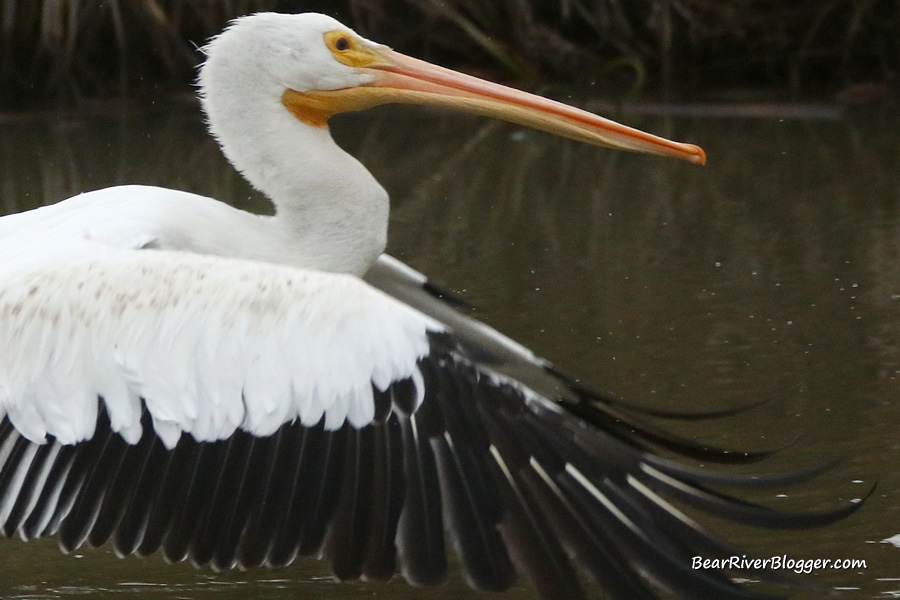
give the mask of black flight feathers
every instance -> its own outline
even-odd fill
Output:
[[[57,533],[65,550],[112,541],[122,554],[163,552],[169,560],[188,560],[219,569],[288,564],[298,555],[325,553],[339,579],[389,579],[398,569],[413,584],[438,584],[447,578],[447,546],[458,553],[468,582],[477,589],[504,590],[524,574],[546,600],[583,598],[583,571],[613,598],[655,598],[661,588],[679,597],[764,598],[720,572],[691,569],[692,556],[720,557],[743,553],[695,523],[668,501],[760,527],[815,527],[852,514],[858,504],[823,513],[787,514],[743,501],[712,489],[717,486],[764,488],[798,482],[820,473],[820,468],[786,475],[754,477],[705,470],[657,455],[655,447],[685,457],[725,463],[749,462],[764,457],[702,446],[640,423],[622,405],[586,390],[560,374],[550,372],[567,391],[565,402],[542,396],[471,358],[450,334],[431,333],[431,352],[418,362],[425,388],[424,403],[413,413],[417,389],[411,379],[394,382],[387,391],[375,390],[376,420],[360,430],[346,424],[336,432],[289,422],[263,439],[240,430],[227,440],[199,443],[186,434],[171,452],[157,439],[145,407],[141,442],[130,446],[112,431],[101,404],[95,436],[79,445],[32,444],[18,434],[7,418],[0,423],[0,513],[2,533],[32,538]],[[776,572],[731,573],[778,580]]]

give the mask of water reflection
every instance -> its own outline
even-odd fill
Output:
[[[711,524],[761,556],[786,554],[795,558],[864,558],[867,569],[800,575],[802,581],[852,588],[842,598],[887,597],[897,585],[899,548],[879,542],[900,532],[900,444],[896,436],[900,325],[900,179],[896,162],[896,114],[849,115],[837,122],[719,119],[639,120],[636,125],[705,146],[711,160],[705,169],[648,157],[604,151],[478,119],[385,108],[366,115],[348,115],[335,125],[336,136],[376,174],[393,196],[390,251],[477,305],[476,314],[590,383],[644,403],[694,408],[748,404],[767,397],[772,401],[734,420],[672,425],[686,435],[733,447],[768,448],[793,443],[764,467],[781,471],[844,457],[837,469],[809,485],[773,492],[758,499],[780,508],[827,507],[862,494],[877,478],[878,490],[863,510],[845,522],[814,532],[763,532],[716,523]],[[257,211],[270,209],[225,163],[191,105],[174,104],[112,113],[57,115],[0,122],[0,209],[11,212],[55,201],[81,191],[121,183],[147,183],[196,191]],[[378,596],[421,598],[426,594],[402,584],[334,586],[327,579],[327,566],[311,560],[281,571],[215,574],[185,565],[166,566],[159,558],[117,560],[106,550],[82,552],[82,558],[60,556],[52,540],[29,545],[5,539],[0,542],[0,596],[14,598],[102,597],[121,594],[169,597],[356,598]],[[441,598],[478,598],[457,579],[450,587],[426,595]],[[532,598],[528,590],[514,590],[503,598]],[[796,597],[818,598],[819,592],[799,590]]]

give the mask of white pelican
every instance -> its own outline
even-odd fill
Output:
[[[581,387],[510,339],[453,311],[416,272],[384,254],[388,218],[388,195],[363,166],[333,143],[326,123],[333,114],[389,102],[439,105],[493,116],[595,144],[704,162],[701,148],[658,138],[564,105],[424,63],[367,40],[333,19],[319,14],[259,14],[239,19],[209,44],[199,81],[210,130],[233,165],[277,206],[275,217],[254,215],[197,195],[155,187],[127,186],[99,190],[0,220],[0,526],[6,536],[58,535],[64,550],[112,541],[120,554],[163,552],[166,558],[222,568],[289,564],[299,553],[324,555],[339,578],[387,579],[398,570],[413,584],[441,583],[447,574],[445,547],[450,541],[473,588],[502,591],[523,573],[545,598],[575,599],[584,595],[575,563],[615,598],[649,598],[662,588],[680,597],[746,598],[756,596],[719,572],[692,569],[692,556],[726,557],[736,552],[668,502],[670,497],[709,512],[762,526],[814,526],[846,515],[853,507],[822,514],[784,515],[709,491],[716,484],[758,487],[792,482],[809,474],[755,478],[725,475],[686,466],[653,453],[658,446],[707,460],[748,458],[701,447],[633,423],[626,407]]]

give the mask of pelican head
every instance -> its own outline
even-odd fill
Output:
[[[366,39],[331,17],[313,13],[290,15],[262,13],[239,19],[210,45],[210,57],[217,45],[232,42],[241,45],[244,51],[233,57],[240,60],[242,66],[230,65],[234,72],[255,79],[262,75],[272,98],[277,97],[299,120],[322,127],[333,114],[394,102],[439,106],[487,115],[589,143],[620,149],[677,157],[699,165],[705,163],[705,154],[699,146],[666,140],[554,101],[449,70],[396,52],[386,46]]]
[[[494,117],[591,144],[679,158],[703,165],[706,155],[698,146],[667,140],[551,100],[439,67],[404,55],[365,38],[334,19],[324,15],[260,13],[235,20],[227,30],[210,42],[198,82],[210,129],[235,167],[273,200],[279,213],[292,212],[294,224],[315,222],[315,226],[302,232],[294,226],[295,237],[308,237],[306,256],[323,249],[334,265],[314,260],[307,266],[360,273],[385,249],[388,206],[386,193],[363,166],[332,143],[326,124],[333,115],[392,102],[444,107]]]

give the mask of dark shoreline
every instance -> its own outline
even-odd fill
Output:
[[[498,0],[489,4],[472,0],[245,0],[225,3],[206,0],[145,0],[130,2],[99,0],[0,0],[0,110],[81,104],[97,98],[190,93],[196,66],[203,58],[198,48],[235,16],[261,10],[293,12],[316,10],[333,15],[367,36],[413,55],[524,88],[618,100],[717,101],[737,90],[760,90],[769,102],[836,97],[849,104],[897,100],[900,81],[900,1],[814,0],[714,3],[703,0],[586,0],[549,3],[536,0]]]

